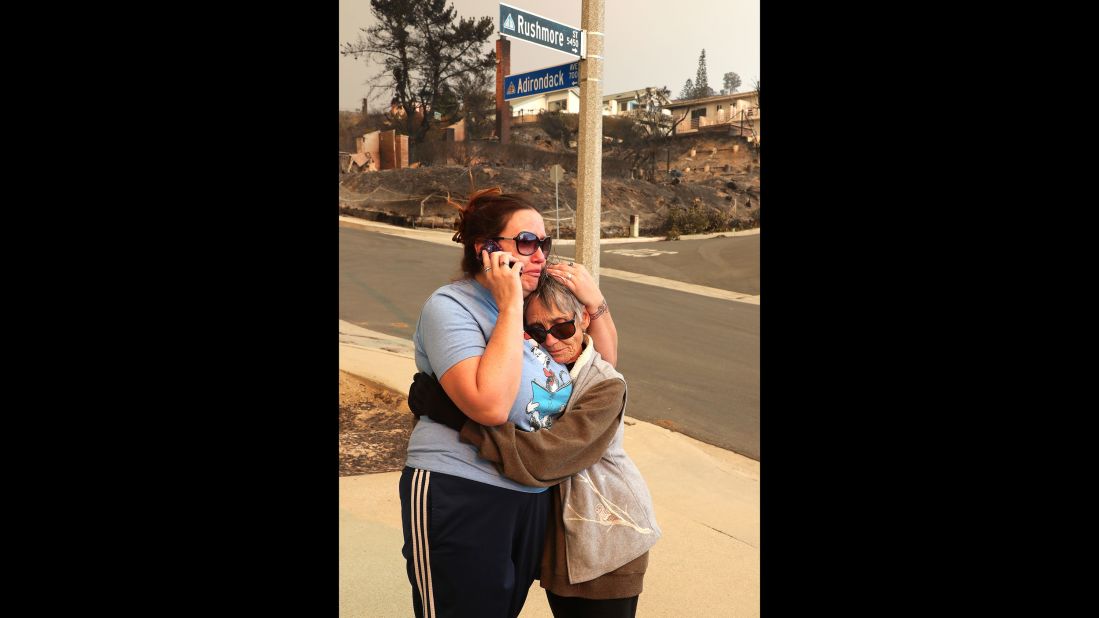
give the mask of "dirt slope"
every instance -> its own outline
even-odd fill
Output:
[[[681,136],[673,141],[657,167],[659,183],[603,173],[602,182],[602,217],[604,238],[628,235],[631,214],[640,214],[642,233],[654,231],[670,208],[682,208],[697,204],[720,211],[726,219],[737,219],[744,228],[758,225],[760,201],[759,159],[743,142],[727,136]],[[550,163],[534,165],[475,158],[470,167],[450,165],[340,175],[340,212],[410,225],[449,227],[455,212],[445,201],[447,194],[460,200],[474,189],[498,185],[510,192],[524,193],[543,212],[550,230],[556,217],[554,185],[549,176]],[[542,151],[559,150],[567,170],[575,167],[575,155],[557,145],[536,127],[528,126],[514,132],[514,142]],[[577,180],[574,170],[559,184],[562,236],[572,236]],[[612,143],[604,147],[605,160],[621,160],[625,155]],[[671,168],[680,173],[677,185],[664,171],[669,159]]]

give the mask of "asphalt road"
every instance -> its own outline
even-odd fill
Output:
[[[601,276],[600,283],[609,302],[619,333],[619,369],[626,377],[629,389],[628,415],[650,422],[655,422],[695,438],[759,460],[759,305],[722,300]],[[459,277],[460,246],[451,247],[373,232],[339,227],[340,277],[339,318],[384,333],[411,339],[423,303],[434,290]],[[604,245],[601,266],[758,295],[758,244],[735,242],[758,236],[702,240]],[[606,252],[610,250],[657,248],[672,245],[679,253],[640,258]],[[736,259],[754,263],[738,265],[739,275],[695,268],[700,258],[716,264]],[[572,247],[561,247],[560,255],[571,255]],[[755,288],[746,287],[754,276]]]
[[[600,255],[600,266],[752,295],[760,295],[760,234],[735,237],[717,237],[701,240],[659,241],[602,245]],[[575,257],[575,245],[554,246],[554,252],[561,256]]]

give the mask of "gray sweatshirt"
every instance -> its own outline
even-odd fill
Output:
[[[529,486],[557,486],[554,498],[555,513],[548,526],[541,576],[542,586],[558,595],[591,598],[622,598],[640,594],[650,548],[662,535],[654,516],[651,496],[642,476],[623,448],[623,423],[627,389],[623,376],[599,356],[590,338],[586,336],[586,346],[570,372],[575,387],[564,412],[550,430],[531,432],[516,429],[512,423],[489,428],[469,421],[462,427],[461,438],[477,446],[481,457],[496,463],[506,477]]]

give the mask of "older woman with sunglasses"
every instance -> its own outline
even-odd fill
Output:
[[[579,265],[547,265],[546,256],[552,245],[539,212],[521,196],[504,194],[497,188],[477,192],[460,208],[455,241],[463,245],[461,266],[465,276],[436,290],[425,302],[413,338],[417,371],[436,377],[446,395],[478,422],[490,427],[507,422],[527,432],[548,429],[564,409],[572,388],[568,369],[539,350],[523,336],[523,300],[536,288],[543,273],[565,282],[592,312],[606,311],[605,300],[588,272]],[[539,568],[551,497],[545,485],[520,483],[505,477],[492,463],[477,456],[476,450],[457,440],[453,429],[425,418],[416,424],[410,437],[406,462],[399,484],[406,568],[412,588],[415,616],[456,616],[514,618],[520,611]],[[591,333],[613,364],[618,340],[609,312]]]
[[[603,359],[586,331],[595,321],[569,289],[554,278],[545,281],[525,302],[525,332],[557,362],[568,367],[573,389],[567,407],[551,432],[526,432],[512,423],[488,428],[463,414],[429,375],[417,374],[408,398],[412,411],[459,430],[461,440],[477,447],[479,456],[496,464],[508,478],[527,486],[554,486],[552,514],[549,518],[539,576],[555,618],[634,617],[648,561],[648,551],[661,535],[654,516],[651,497],[644,479],[623,448],[623,422],[626,397],[625,378]]]

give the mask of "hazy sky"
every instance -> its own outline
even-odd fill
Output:
[[[721,90],[724,72],[736,72],[742,79],[738,92],[750,90],[755,79],[760,78],[760,0],[684,0],[679,2],[648,0],[605,0],[605,56],[602,93],[606,95],[651,86],[667,86],[676,98],[687,79],[695,80],[700,50],[706,49],[708,85],[716,91]],[[339,110],[360,110],[362,98],[370,94],[369,77],[377,73],[377,65],[337,54],[339,61]],[[511,37],[511,74],[568,63],[573,56]],[[581,0],[509,0],[504,3],[570,26],[581,27]],[[369,0],[339,0],[339,43],[355,41],[360,28],[374,25]],[[452,0],[458,15],[463,18],[490,16],[499,32],[499,0]],[[377,109],[393,95],[371,99],[370,109]],[[485,46],[484,52],[492,50],[498,37],[494,32]]]

